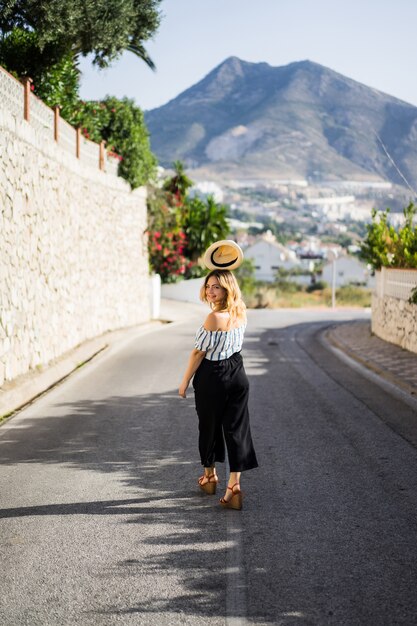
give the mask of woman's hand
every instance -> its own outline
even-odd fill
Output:
[[[180,385],[179,390],[179,392],[178,392],[181,397],[186,398],[186,392],[188,388],[189,384],[189,381],[185,380],[183,380]]]

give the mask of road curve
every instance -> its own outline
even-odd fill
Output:
[[[0,554],[2,574],[0,626],[54,626],[130,624],[151,626],[264,624],[382,626],[416,623],[417,537],[417,451],[412,408],[342,362],[323,342],[323,329],[352,314],[304,311],[251,311],[244,354],[251,385],[251,421],[260,467],[243,477],[244,511],[223,511],[214,498],[199,493],[195,485],[199,470],[196,446],[197,431],[192,392],[185,401],[177,398],[177,388],[199,319],[194,310],[189,320],[164,326],[162,330],[116,345],[0,427]],[[225,467],[219,471],[224,486]]]

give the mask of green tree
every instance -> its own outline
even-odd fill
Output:
[[[164,182],[163,189],[171,194],[175,197],[177,204],[183,202],[189,189],[193,185],[193,181],[186,175],[183,163],[178,160],[173,163],[174,175]]]
[[[183,164],[178,161],[174,165],[174,174],[163,182],[162,189],[152,184],[148,190],[149,255],[152,269],[161,275],[163,282],[172,282],[182,277],[188,278],[201,276],[205,271],[197,262],[209,245],[215,241],[226,237],[229,231],[229,227],[226,217],[228,208],[224,205],[215,202],[213,196],[205,199],[196,196],[190,197],[188,192],[193,183],[186,174]]]
[[[0,64],[17,78],[20,79],[27,76],[32,78],[36,95],[51,107],[58,103],[61,107],[61,115],[69,121],[73,112],[77,107],[79,100],[78,96],[80,76],[77,65],[71,52],[58,59],[55,48],[48,44],[43,51],[40,50],[36,33],[27,31],[20,28],[16,28],[8,34],[0,38]]]
[[[159,25],[160,15],[158,8],[161,0],[0,0],[0,33],[7,34],[17,28],[36,33],[42,69],[49,69],[51,64],[51,55],[55,58],[55,62],[70,53],[76,58],[80,55],[94,54],[94,63],[101,67],[105,67],[122,52],[127,50],[133,53],[153,68],[153,64],[142,44],[155,33]]]
[[[187,238],[186,251],[186,255],[195,263],[203,254],[208,247],[217,240],[224,239],[228,234],[230,230],[226,217],[227,213],[227,209],[226,205],[217,203],[212,196],[208,196],[206,201],[197,196],[191,198],[187,198],[184,204],[184,219],[183,223],[184,229]]]

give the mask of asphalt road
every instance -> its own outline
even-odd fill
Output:
[[[327,311],[251,311],[244,356],[251,384],[251,422],[260,468],[243,475],[244,508],[241,512],[221,510],[216,498],[201,494],[195,484],[200,471],[196,446],[197,429],[192,392],[185,401],[176,395],[199,318],[194,307],[187,321],[170,324],[157,331],[115,345],[0,427],[0,626],[181,625],[320,625],[385,626],[417,624],[417,439],[414,431],[417,411],[342,362],[323,344],[322,331],[333,319]],[[224,487],[225,466],[218,469]],[[337,321],[352,316],[338,312]]]

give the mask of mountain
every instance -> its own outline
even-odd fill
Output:
[[[410,184],[417,185],[417,107],[368,87],[311,61],[296,62],[282,67],[273,67],[266,63],[250,63],[231,56],[213,70],[203,79],[166,104],[144,114],[151,136],[151,144],[162,165],[168,166],[178,158],[195,170],[191,173],[197,180],[202,178],[247,180],[260,179],[307,178],[313,180],[347,179],[362,180],[388,180],[401,185],[401,179],[384,150],[382,143]]]

